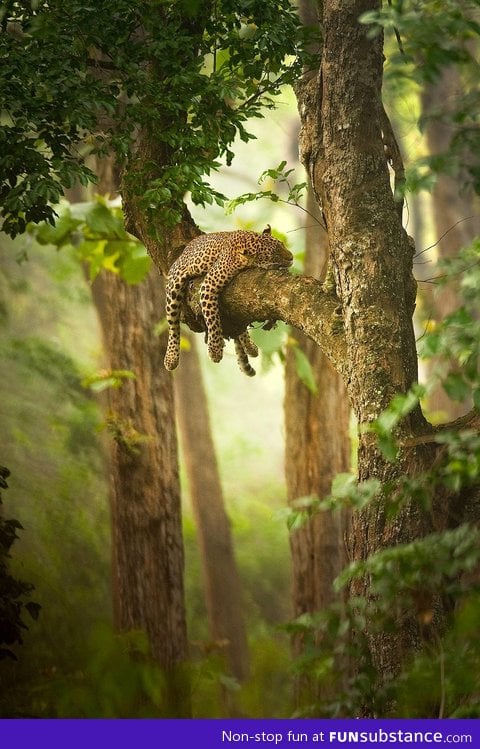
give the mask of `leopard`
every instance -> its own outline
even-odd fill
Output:
[[[233,277],[246,268],[257,267],[265,269],[287,268],[293,263],[293,256],[281,241],[272,236],[271,228],[268,224],[262,233],[244,230],[225,231],[202,234],[191,241],[170,268],[166,284],[166,316],[168,327],[168,340],[164,363],[166,369],[172,371],[178,367],[180,355],[180,315],[189,282],[195,278],[204,276],[200,289],[200,305],[205,324],[208,353],[211,360],[217,363],[221,361],[225,344],[219,309],[219,294]],[[233,339],[239,368],[250,377],[256,374],[247,357],[258,357],[258,349],[249,335],[247,330]]]

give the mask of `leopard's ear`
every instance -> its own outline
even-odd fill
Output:
[[[262,233],[262,235],[271,235],[271,226],[268,224],[265,228]]]

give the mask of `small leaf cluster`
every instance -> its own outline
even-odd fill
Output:
[[[413,75],[419,82],[434,82],[439,78],[444,68],[449,65],[470,62],[472,58],[472,53],[468,46],[469,41],[477,39],[480,33],[480,25],[475,18],[475,13],[480,4],[477,0],[393,0],[378,10],[370,11],[362,15],[361,22],[369,26],[370,35],[375,35],[384,29],[392,33],[396,30],[400,36],[401,43],[390,62],[398,66],[397,75],[403,67],[404,75]],[[412,68],[407,70],[409,63]]]
[[[335,602],[321,611],[304,614],[285,626],[286,631],[303,642],[303,653],[295,662],[296,674],[309,678],[312,694],[299,705],[295,717],[357,717],[366,704],[380,712],[379,708],[384,696],[376,689],[375,678],[376,672],[370,656],[366,634],[367,619],[365,598],[352,596],[348,600]],[[354,674],[349,667],[348,663],[355,663],[357,668]]]
[[[277,183],[274,189],[262,189],[253,193],[251,192],[245,193],[229,201],[226,206],[227,213],[233,213],[237,207],[250,202],[254,202],[266,198],[274,202],[282,202],[299,208],[305,210],[301,204],[306,193],[307,186],[306,182],[291,184],[291,176],[295,170],[291,168],[286,170],[287,162],[283,161],[275,168],[271,168],[264,171],[257,180],[257,184],[261,185],[268,180],[272,180]],[[282,198],[282,192],[286,193]]]
[[[149,644],[146,634],[138,629],[115,634],[110,625],[97,622],[89,631],[83,642],[81,667],[70,673],[58,673],[55,679],[45,679],[36,691],[35,702],[36,714],[49,717],[68,718],[75,716],[81,718],[128,718],[133,715],[140,718],[158,718],[167,716],[165,675],[160,668],[149,656]]]
[[[140,454],[142,446],[150,440],[149,436],[138,431],[131,419],[122,419],[116,413],[111,412],[106,419],[103,426],[114,440],[125,452],[131,456]]]
[[[0,214],[3,218],[3,230],[12,236],[23,232],[29,222],[54,221],[54,207],[65,188],[95,180],[86,158],[113,152],[121,164],[131,160],[138,132],[146,133],[158,155],[154,162],[141,165],[135,173],[136,187],[146,210],[163,211],[162,219],[171,225],[179,219],[183,196],[190,191],[193,202],[203,205],[224,199],[204,181],[211,170],[218,168],[222,156],[229,164],[234,155],[230,147],[237,136],[247,141],[252,137],[245,125],[249,118],[262,116],[263,107],[271,107],[282,85],[293,83],[308,60],[307,39],[311,32],[303,29],[290,0],[219,0],[215,4],[207,0],[118,0],[114,6],[106,0],[86,4],[85,0],[40,0],[34,3],[8,3],[0,12],[3,30],[0,36],[0,175]]]
[[[297,498],[282,515],[286,518],[287,526],[290,531],[296,530],[306,524],[312,516],[320,512],[336,510],[343,508],[359,510],[365,507],[380,496],[382,491],[382,485],[380,481],[374,478],[359,482],[353,473],[338,473],[332,481],[331,493],[322,499],[314,495]]]
[[[88,266],[90,280],[93,281],[102,268],[117,274],[128,283],[135,284],[143,280],[150,270],[151,260],[143,244],[125,230],[123,213],[120,207],[110,203],[100,195],[94,201],[70,206],[66,204],[59,209],[59,217],[53,226],[47,222],[29,225],[28,230],[40,245],[53,245],[59,250],[65,247],[73,247],[78,260]]]
[[[441,594],[460,596],[470,585],[470,581],[461,575],[474,572],[480,560],[480,530],[468,524],[463,524],[454,529],[432,534],[409,543],[387,548],[363,560],[353,562],[339,575],[335,583],[337,592],[355,580],[361,580],[367,575],[370,581],[370,592],[376,599],[375,607],[384,609],[384,616],[393,623],[398,620],[403,607],[419,614],[426,613],[418,608],[419,602],[433,604],[434,595]]]
[[[388,406],[373,423],[368,426],[368,431],[376,435],[378,447],[386,458],[393,463],[398,458],[399,452],[399,448],[395,430],[405,417],[419,404],[420,400],[426,393],[426,387],[416,384],[405,394],[398,394],[393,398]]]
[[[476,718],[480,717],[478,696],[480,687],[480,644],[478,636],[478,623],[480,612],[480,595],[474,592],[464,601],[455,616],[451,628],[436,649],[427,649],[416,655],[410,667],[397,681],[397,694],[399,703],[402,707],[402,715],[412,718],[421,718],[428,714],[441,718],[445,717],[458,718]]]
[[[439,280],[443,284],[456,281],[462,304],[455,310],[449,314],[439,323],[432,326],[422,340],[420,354],[425,359],[436,357],[442,363],[436,368],[435,376],[451,399],[461,402],[471,399],[476,408],[480,410],[480,374],[479,370],[480,352],[480,322],[478,318],[478,295],[480,288],[480,240],[476,239],[469,247],[464,248],[453,258],[442,260],[439,265],[442,275]]]
[[[22,633],[27,627],[23,620],[24,610],[34,619],[38,618],[40,605],[32,601],[25,601],[30,595],[34,588],[32,584],[13,578],[8,569],[8,562],[11,547],[18,538],[17,531],[23,527],[16,519],[4,519],[0,511],[0,659],[8,658],[18,660],[11,648],[12,644],[22,644]],[[0,510],[2,505],[1,496],[1,490],[8,488],[7,479],[10,474],[9,470],[0,465]]]
[[[119,389],[126,380],[135,379],[135,374],[130,370],[116,370],[108,369],[98,371],[82,379],[81,383],[82,387],[91,389],[94,392],[101,392],[106,389],[111,388]]]

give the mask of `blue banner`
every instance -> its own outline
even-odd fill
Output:
[[[110,745],[117,749],[151,749],[159,747],[176,747],[192,749],[252,749],[256,747],[278,747],[290,749],[301,746],[310,749],[317,747],[389,746],[408,745],[413,747],[465,745],[480,746],[480,721],[462,719],[430,720],[389,720],[341,719],[281,720],[269,719],[241,720],[231,719],[178,720],[120,719],[116,720],[96,719],[62,720],[40,719],[36,720],[4,719],[0,721],[0,748],[29,749],[36,746],[51,749],[106,749]]]

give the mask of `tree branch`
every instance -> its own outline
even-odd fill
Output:
[[[300,330],[320,347],[338,371],[342,372],[346,360],[345,341],[341,311],[338,299],[333,295],[325,293],[321,282],[313,278],[293,275],[280,271],[251,268],[240,273],[227,285],[220,298],[223,331],[226,337],[235,337],[245,330],[247,326],[256,321],[282,320]],[[187,311],[186,322],[197,331],[202,329],[199,296],[201,278],[192,283],[188,301],[189,308],[193,314],[193,320]]]

